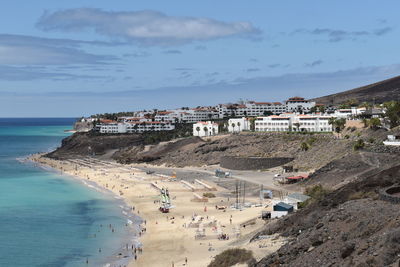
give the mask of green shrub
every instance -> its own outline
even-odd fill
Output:
[[[362,199],[367,198],[377,199],[378,197],[378,195],[374,192],[356,192],[352,194],[347,198],[350,200]]]
[[[370,138],[369,137],[368,142],[372,144],[373,142],[374,144],[375,140],[374,138]]]
[[[252,251],[251,251],[244,249],[236,248],[232,248],[234,249],[229,249],[224,251],[216,256],[215,257],[213,261],[207,266],[210,267],[229,267],[238,264],[246,264],[250,265],[255,263],[255,259],[254,259]]]
[[[350,136],[346,134],[344,137],[345,139],[349,139],[350,137]]]
[[[303,151],[307,151],[310,147],[310,145],[306,142],[302,142],[300,146],[301,150]]]
[[[309,199],[305,201],[298,204],[298,209],[300,209],[304,208],[309,205],[312,201],[312,199]]]
[[[216,197],[215,194],[214,194],[210,192],[205,192],[207,193],[203,193],[203,196],[209,198],[215,198]]]
[[[307,195],[311,197],[312,199],[316,200],[320,200],[324,198],[330,191],[322,186],[323,185],[318,184],[311,187],[307,187],[305,191],[305,195]]]
[[[307,143],[311,146],[317,139],[314,137],[312,137],[308,139]]]
[[[365,143],[363,139],[358,139],[353,146],[353,150],[355,150],[356,151],[365,147]]]
[[[316,201],[322,200],[327,194],[331,192],[331,191],[323,187],[323,186],[319,184],[311,187],[307,187],[305,190],[304,194],[309,196],[310,198],[304,202],[300,203],[298,206],[299,209],[303,208]]]

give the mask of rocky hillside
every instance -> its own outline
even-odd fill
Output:
[[[221,158],[225,156],[236,156],[289,157],[295,159],[289,164],[300,170],[307,171],[317,170],[322,167],[328,168],[331,162],[354,154],[352,147],[356,140],[361,138],[368,142],[378,143],[385,139],[388,132],[381,130],[360,129],[362,130],[345,130],[342,135],[347,137],[339,139],[331,134],[299,134],[277,133],[273,134],[257,133],[244,133],[237,135],[228,135],[202,139],[198,137],[181,138],[149,145],[146,139],[146,135],[101,135],[89,133],[77,133],[63,140],[61,147],[47,156],[57,158],[66,158],[78,155],[82,156],[93,155],[112,155],[112,158],[122,163],[140,163],[145,162],[157,165],[162,165],[178,167],[191,166],[199,166],[219,164]]]
[[[364,175],[336,190],[328,194],[319,201],[313,203],[301,210],[283,219],[270,224],[259,234],[267,234],[280,233],[291,238],[290,242],[285,245],[274,254],[267,256],[253,266],[389,266],[399,261],[400,247],[400,221],[399,204],[395,204],[379,199],[379,193],[381,189],[400,183],[400,164],[369,175]],[[398,164],[400,158],[397,153],[397,159],[391,158],[392,165]]]
[[[115,149],[116,150],[127,147],[133,146],[137,146],[144,143],[142,135],[98,135],[94,134],[90,133],[76,133],[62,140],[62,144],[60,148],[46,155],[49,157],[57,159],[64,159],[79,156],[97,155],[101,155],[107,152],[107,151]]]
[[[370,102],[381,103],[386,101],[395,100],[399,100],[400,96],[400,76],[399,76],[372,84],[350,90],[335,94],[325,96],[313,99],[313,101],[327,105],[334,105],[346,102],[347,100],[354,99],[358,100],[360,102]]]
[[[182,167],[187,166],[198,166],[219,164],[221,157],[226,156],[252,156],[275,157],[294,157],[295,159],[291,164],[298,168],[306,170],[319,168],[325,165],[329,162],[346,154],[351,152],[352,140],[338,140],[332,135],[317,134],[313,135],[291,134],[250,134],[230,135],[220,138],[208,140],[203,140],[197,137],[188,138],[173,142],[165,143],[149,147],[141,146],[137,146],[121,150],[114,155],[115,160],[126,163],[133,162],[150,162],[151,164]],[[302,148],[302,143],[308,143],[307,151]]]
[[[114,159],[121,163],[130,163],[134,162],[138,163],[143,162],[158,162],[165,158],[169,156],[170,153],[179,151],[181,154],[191,149],[189,148],[195,147],[204,143],[202,139],[198,137],[193,137],[189,138],[185,138],[177,140],[170,142],[162,142],[156,145],[148,145],[146,146],[143,144],[125,147],[116,152],[113,156]]]

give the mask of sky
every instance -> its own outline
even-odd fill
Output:
[[[4,0],[0,12],[0,117],[77,117],[106,112],[130,111],[155,108],[162,109],[192,106],[214,105],[242,100],[271,101],[283,101],[291,96],[316,97],[346,90],[399,75],[400,63],[398,49],[400,42],[399,16],[400,2],[396,1],[347,0],[325,1],[254,0],[250,1],[228,0],[211,1],[159,0],[134,1],[130,0],[72,0],[66,1],[38,0],[34,1]]]

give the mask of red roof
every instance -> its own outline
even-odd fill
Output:
[[[134,122],[128,123],[133,125],[140,124],[138,125],[143,124],[169,124],[165,122],[156,121],[152,121],[148,122],[150,121],[146,121],[144,122]]]
[[[290,100],[305,100],[303,99],[305,98],[301,97],[295,96],[297,97],[292,97],[288,99]]]
[[[307,179],[308,177],[308,175],[300,175],[298,176],[294,176],[288,177],[285,179],[294,180],[303,179]]]
[[[300,97],[293,97],[289,98],[286,102],[295,102],[302,101],[306,102],[306,100],[304,98]]]
[[[117,123],[117,122],[112,120],[106,119],[101,119],[100,122],[102,123],[109,124],[113,123]]]
[[[208,122],[200,121],[195,124],[199,124],[208,125],[209,123]],[[210,123],[213,125],[219,125],[216,123],[212,123],[214,122]]]

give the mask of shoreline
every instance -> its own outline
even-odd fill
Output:
[[[127,249],[124,249],[126,243],[135,244],[135,247],[141,247],[142,245],[138,237],[138,234],[141,230],[141,225],[143,222],[142,218],[133,212],[131,208],[125,200],[114,192],[101,186],[94,181],[86,180],[82,177],[75,175],[63,172],[59,169],[53,167],[49,165],[36,160],[37,158],[42,156],[46,153],[36,153],[23,158],[18,158],[17,160],[26,164],[27,162],[34,165],[34,167],[40,168],[48,172],[54,173],[65,179],[71,179],[83,185],[91,190],[94,190],[105,196],[109,197],[116,204],[115,209],[121,212],[121,216],[126,222],[128,229],[125,230],[130,234],[118,242],[121,245],[110,254],[110,255],[100,258],[101,266],[106,267],[127,266],[134,258],[133,254],[128,254],[131,256],[122,258],[118,256]]]
[[[31,161],[61,172],[85,183],[94,183],[98,189],[113,193],[115,199],[119,199],[125,203],[127,207],[135,207],[133,213],[144,220],[143,228],[139,232],[139,239],[143,248],[143,255],[138,255],[137,259],[130,258],[121,264],[129,266],[185,266],[187,259],[190,266],[207,266],[212,260],[214,256],[227,249],[234,247],[251,248],[255,257],[259,259],[267,253],[272,253],[285,243],[285,239],[278,237],[266,245],[255,242],[249,244],[249,235],[263,226],[264,222],[259,218],[264,207],[254,206],[240,210],[228,208],[234,203],[226,195],[231,193],[227,189],[219,187],[211,182],[206,182],[216,188],[216,198],[209,198],[207,202],[197,202],[196,197],[209,190],[190,190],[191,185],[166,176],[162,177],[155,174],[148,174],[132,165],[123,165],[112,162],[107,162],[92,158],[68,160],[56,160],[44,157],[40,154],[36,154],[29,157]],[[173,207],[168,214],[161,213],[158,209],[159,190],[155,188],[153,184],[170,189]],[[223,212],[215,208],[218,204],[226,206]],[[204,238],[195,238],[201,229],[204,233]],[[218,238],[222,233],[228,237],[225,241]],[[198,226],[188,226],[199,220]],[[246,224],[249,220],[253,223]]]

